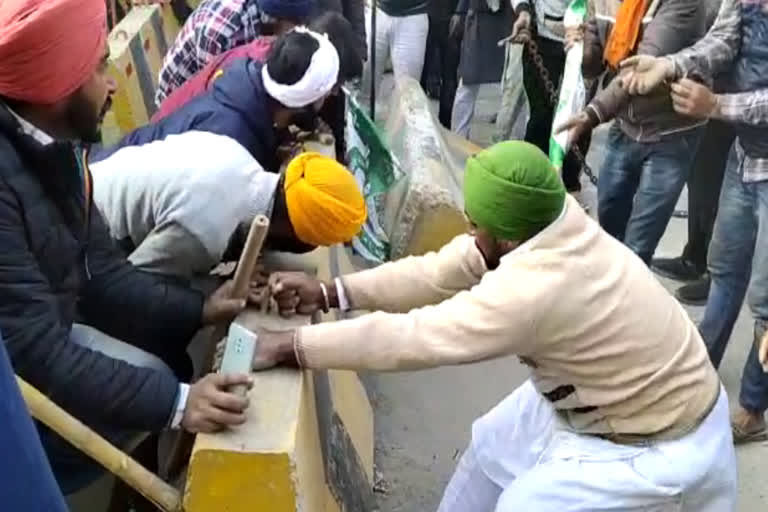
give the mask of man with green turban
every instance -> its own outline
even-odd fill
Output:
[[[472,439],[444,496],[438,512],[465,512],[677,510],[683,512],[717,512],[734,510],[737,495],[736,464],[729,423],[727,398],[694,323],[636,255],[601,229],[566,192],[553,167],[539,149],[525,142],[503,142],[477,154],[467,163],[464,190],[470,232],[453,240],[438,252],[404,259],[324,283],[302,274],[276,275],[273,293],[282,310],[310,313],[330,307],[374,311],[358,318],[303,327],[293,332],[262,332],[254,369],[283,364],[319,369],[401,371],[470,363],[514,354],[530,367],[531,378],[472,426]]]

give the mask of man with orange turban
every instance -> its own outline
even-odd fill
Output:
[[[239,259],[251,221],[257,215],[267,215],[271,221],[265,244],[265,248],[287,252],[306,252],[315,248],[349,241],[358,233],[366,217],[366,207],[360,188],[353,175],[334,159],[315,153],[305,153],[293,158],[283,174],[266,172],[255,158],[232,138],[207,132],[190,131],[140,146],[126,146],[107,159],[93,165],[95,203],[106,220],[112,235],[124,249],[133,265],[148,271],[185,278],[204,275],[223,260],[230,261]]]
[[[0,5],[0,248],[0,329],[15,372],[75,416],[119,446],[128,446],[145,436],[169,428],[183,428],[192,432],[209,431],[244,422],[247,400],[227,391],[232,384],[249,384],[248,375],[207,375],[191,386],[180,381],[176,364],[186,357],[187,344],[202,326],[231,320],[246,304],[231,298],[231,283],[206,298],[199,292],[134,268],[115,248],[104,220],[92,203],[91,175],[87,164],[88,144],[98,136],[100,122],[109,105],[116,83],[107,75],[106,12],[104,0],[1,0]],[[40,436],[59,485],[66,495],[85,486],[104,471],[50,431],[40,426]]]

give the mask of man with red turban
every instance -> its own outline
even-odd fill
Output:
[[[183,428],[192,432],[209,431],[244,422],[247,400],[227,391],[231,384],[248,384],[249,376],[208,375],[190,387],[177,377],[186,361],[186,344],[203,325],[230,320],[245,306],[242,301],[230,299],[231,284],[226,284],[207,299],[199,292],[133,268],[114,247],[104,221],[92,202],[91,176],[87,164],[88,144],[98,138],[99,126],[116,86],[107,73],[106,16],[104,0],[1,0],[0,5],[0,248],[0,328],[16,373],[114,443],[127,448],[147,434],[169,428]],[[40,426],[41,438],[58,482],[66,495],[92,482],[101,470],[51,432]]]

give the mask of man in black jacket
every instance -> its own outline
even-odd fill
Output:
[[[87,164],[87,145],[97,138],[100,123],[116,87],[107,74],[105,7],[102,0],[26,0],[0,2],[0,248],[0,326],[16,372],[75,416],[121,446],[127,446],[146,433],[181,427],[193,432],[208,431],[243,422],[247,401],[226,391],[232,383],[248,384],[249,376],[208,375],[190,387],[180,381],[155,354],[163,356],[186,351],[186,345],[200,326],[232,319],[245,305],[230,298],[231,284],[225,285],[209,297],[133,268],[114,248],[104,221],[92,203],[91,179]],[[41,436],[55,474],[65,494],[79,489],[98,475],[98,470],[52,433],[41,428]]]

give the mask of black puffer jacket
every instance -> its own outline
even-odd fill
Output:
[[[186,343],[200,326],[203,297],[198,292],[173,286],[160,278],[135,269],[114,248],[103,220],[96,209],[85,207],[79,150],[66,141],[43,145],[23,131],[15,117],[0,102],[0,325],[15,371],[70,412],[90,424],[111,424],[130,430],[160,430],[169,421],[179,385],[174,377],[132,366],[70,342],[70,329],[76,318],[113,336],[145,347],[165,343]]]

